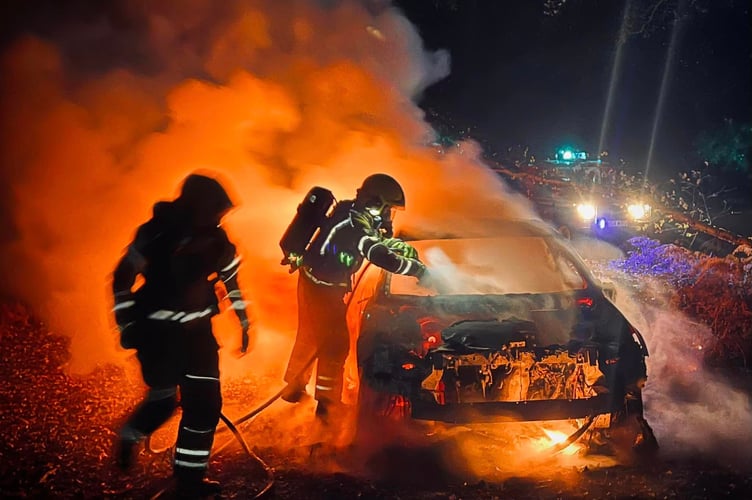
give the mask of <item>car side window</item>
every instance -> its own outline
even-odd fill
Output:
[[[586,288],[586,281],[583,276],[579,273],[574,264],[562,254],[558,254],[556,257],[557,266],[567,286],[573,289],[582,289]]]

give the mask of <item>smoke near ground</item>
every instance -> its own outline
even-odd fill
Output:
[[[703,350],[711,346],[713,337],[709,327],[691,320],[667,300],[666,284],[652,278],[640,277],[638,282],[606,268],[606,263],[624,257],[624,252],[604,242],[588,241],[575,242],[576,247],[585,258],[591,259],[603,274],[603,279],[616,285],[616,303],[630,321],[644,336],[650,352],[647,359],[648,379],[644,392],[646,417],[655,431],[664,458],[709,458],[747,470],[752,462],[752,403],[748,386],[734,382],[725,374],[707,367],[703,361]]]
[[[664,304],[647,305],[630,297],[627,289],[619,289],[616,302],[644,335],[651,351],[648,360],[648,382],[645,389],[646,415],[660,441],[664,455],[668,457],[709,456],[735,466],[747,468],[752,461],[752,405],[749,388],[735,387],[723,375],[703,366],[703,350],[711,345],[712,335],[708,327],[692,321],[680,312]]]

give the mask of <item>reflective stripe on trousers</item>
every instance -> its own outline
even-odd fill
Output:
[[[321,286],[314,283],[301,273],[298,282],[298,332],[284,379],[289,383],[293,382],[304,386],[310,377],[311,366],[301,376],[300,372],[312,355],[316,355],[318,359],[315,398],[336,402],[340,401],[341,397],[344,363],[349,350],[349,335],[346,322],[346,307],[344,303],[345,288]],[[293,377],[300,377],[297,381]]]
[[[175,452],[174,463],[176,473],[181,474],[178,469],[198,471],[203,471],[208,467],[211,449],[213,444],[215,430],[218,423],[221,409],[221,396],[219,379],[213,376],[186,374],[181,385],[181,392],[183,412],[178,433]]]

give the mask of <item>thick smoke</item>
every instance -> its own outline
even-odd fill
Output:
[[[713,337],[708,326],[692,321],[667,300],[665,285],[650,279],[640,278],[639,295],[635,284],[624,280],[622,275],[604,268],[609,261],[623,257],[623,252],[603,242],[581,241],[576,246],[585,258],[590,259],[605,281],[611,281],[616,287],[616,302],[630,322],[644,335],[650,354],[647,359],[648,379],[644,392],[646,417],[652,426],[661,447],[661,455],[667,458],[690,457],[715,460],[721,463],[748,469],[752,459],[752,402],[749,396],[749,388],[738,387],[725,376],[705,366],[703,351],[712,345]]]
[[[350,197],[365,176],[378,171],[394,175],[405,187],[408,209],[397,217],[397,226],[446,231],[479,214],[498,216],[523,213],[498,179],[478,162],[479,149],[471,144],[441,155],[428,146],[434,135],[413,100],[425,87],[448,73],[448,55],[424,50],[414,27],[387,2],[217,2],[193,0],[168,2],[112,2],[91,12],[59,11],[62,23],[41,26],[35,34],[22,34],[8,45],[2,57],[2,159],[4,184],[9,185],[10,228],[2,248],[6,291],[29,302],[55,330],[72,336],[71,371],[82,372],[125,355],[116,345],[109,292],[110,272],[139,224],[148,219],[153,202],[174,197],[182,179],[197,168],[217,172],[231,189],[240,207],[225,220],[246,261],[240,279],[253,304],[261,344],[242,364],[273,362],[261,353],[280,342],[289,342],[294,329],[294,279],[280,264],[279,239],[305,192],[313,185],[327,186],[339,199]],[[230,314],[217,319],[219,337],[228,348],[238,347],[238,328]]]
[[[479,160],[480,150],[473,142],[440,154],[430,145],[435,135],[414,101],[423,89],[449,73],[448,56],[443,52],[426,52],[414,27],[387,2],[232,1],[188,0],[137,3],[125,0],[98,4],[97,11],[56,10],[56,23],[38,25],[35,33],[21,34],[2,53],[2,185],[8,186],[9,228],[3,239],[2,258],[6,292],[29,303],[55,331],[71,336],[70,372],[85,373],[102,363],[125,362],[132,353],[118,348],[111,312],[110,274],[137,226],[149,218],[154,201],[175,198],[181,180],[195,169],[217,172],[239,206],[224,222],[245,260],[239,279],[250,301],[259,339],[255,351],[240,360],[232,356],[239,344],[239,326],[231,313],[216,317],[224,378],[252,372],[256,380],[269,380],[270,391],[279,388],[296,326],[294,277],[281,264],[278,242],[302,197],[314,184],[329,187],[339,199],[349,198],[365,176],[379,171],[395,176],[406,190],[407,208],[395,220],[399,229],[442,234],[457,227],[472,231],[473,220],[528,216],[528,209]],[[311,404],[271,408],[264,415],[273,444],[293,447],[309,436]],[[223,409],[230,418],[238,417],[237,407]],[[247,405],[267,394],[248,394]]]
[[[650,350],[648,361],[648,382],[645,389],[646,415],[659,439],[663,454],[668,457],[688,456],[713,458],[722,463],[747,468],[752,461],[752,406],[748,388],[735,387],[721,374],[715,373],[703,365],[703,350],[711,346],[712,334],[707,326],[692,321],[680,312],[663,303],[647,307],[629,296],[629,289],[621,288],[617,290],[617,304],[627,313],[629,318],[644,335]]]

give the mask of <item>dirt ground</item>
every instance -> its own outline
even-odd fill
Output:
[[[416,440],[394,440],[368,451],[352,446],[332,447],[294,436],[274,435],[274,427],[289,409],[272,407],[269,416],[252,421],[240,428],[250,454],[226,430],[218,432],[211,467],[212,475],[223,483],[223,498],[344,499],[421,499],[578,498],[752,498],[752,464],[728,464],[714,456],[661,454],[649,461],[625,461],[607,457],[524,457],[483,428],[459,427]],[[134,470],[126,475],[113,466],[112,447],[119,419],[138,401],[142,389],[139,378],[131,376],[121,367],[107,365],[82,378],[66,374],[67,340],[51,333],[17,306],[2,305],[0,323],[1,386],[0,397],[0,489],[4,498],[169,498],[170,451],[153,453],[144,449]],[[231,385],[225,388],[226,412],[238,415],[256,405],[237,399],[236,389]],[[158,448],[156,435],[151,449]]]

